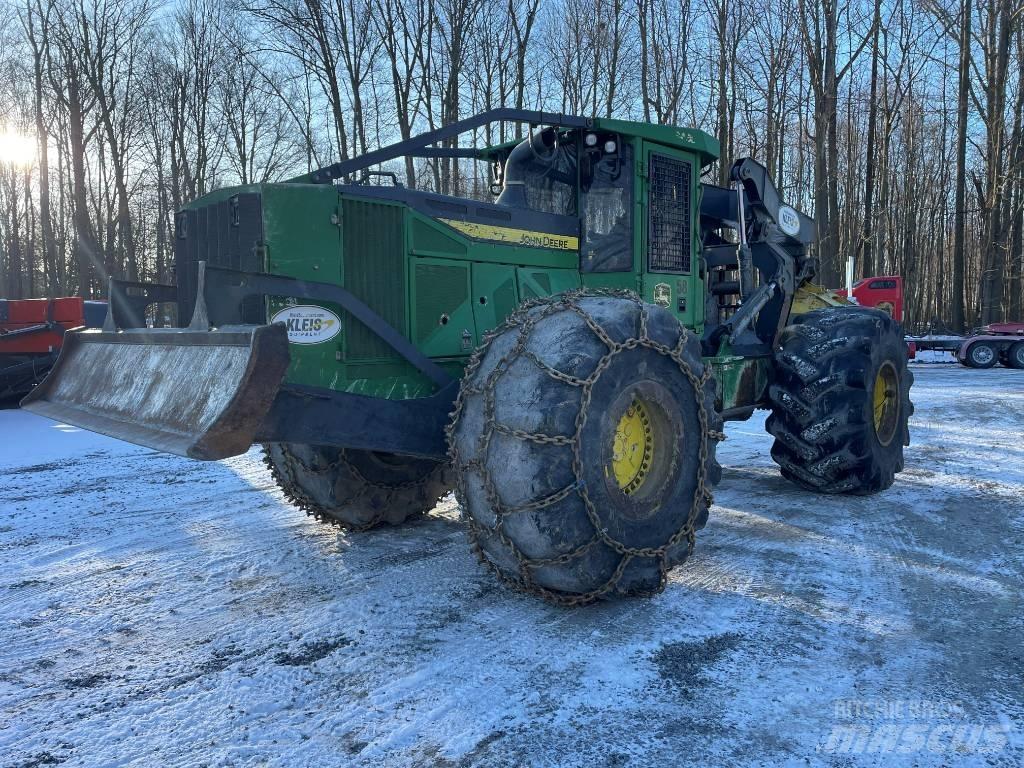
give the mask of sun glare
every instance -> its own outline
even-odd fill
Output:
[[[0,165],[29,166],[34,160],[36,152],[35,141],[32,137],[7,130],[0,130]]]

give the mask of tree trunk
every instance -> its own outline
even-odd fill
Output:
[[[972,0],[962,0],[961,14],[959,76],[957,111],[956,168],[954,215],[954,240],[953,244],[951,326],[954,331],[965,330],[965,306],[964,295],[966,216],[966,152],[968,125],[968,105],[970,82],[971,46],[971,22]]]
[[[865,152],[865,182],[864,217],[861,241],[861,275],[867,277],[874,273],[872,246],[874,216],[873,205],[875,178],[878,64],[881,0],[875,0],[874,9],[874,29],[872,37],[872,56],[867,141]]]

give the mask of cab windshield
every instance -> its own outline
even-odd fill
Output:
[[[576,216],[577,212],[577,149],[574,133],[559,133],[551,128],[521,142],[512,150],[505,165],[502,190],[496,202],[499,204],[556,214]]]

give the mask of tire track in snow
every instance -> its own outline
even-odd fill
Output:
[[[0,620],[7,631],[0,653],[0,710],[14,729],[0,729],[0,752],[17,760],[48,752],[74,763],[105,760],[133,764],[252,763],[270,755],[287,764],[378,762],[398,766],[451,763],[584,765],[673,763],[683,754],[709,764],[778,762],[814,752],[835,722],[834,701],[842,698],[972,696],[980,717],[1016,717],[1022,680],[1010,645],[1020,633],[1020,614],[985,618],[986,608],[1020,606],[1021,557],[996,539],[1021,531],[1020,471],[975,447],[989,444],[1015,450],[1021,424],[1012,413],[979,442],[941,417],[960,381],[951,371],[929,371],[918,377],[920,441],[907,453],[911,470],[893,490],[873,500],[820,498],[785,485],[770,462],[759,418],[731,427],[721,450],[727,473],[694,556],[659,597],[565,611],[507,591],[473,560],[450,503],[433,519],[361,536],[344,536],[285,506],[253,455],[209,466],[104,448],[61,457],[49,443],[38,461],[22,455],[13,464],[38,468],[20,478],[8,462],[13,495],[32,495],[29,501],[0,501],[0,543],[8,566],[0,575]],[[997,372],[972,390],[982,409],[1015,372]],[[963,621],[950,620],[946,593],[972,604]],[[1005,523],[975,513],[980,499],[991,499]],[[920,765],[943,764],[950,755],[913,755]],[[39,494],[36,481],[74,493]],[[946,520],[960,525],[956,537],[941,530]],[[21,581],[23,593],[12,598],[8,587]],[[279,663],[309,657],[309,665]],[[972,667],[971,650],[985,665]]]

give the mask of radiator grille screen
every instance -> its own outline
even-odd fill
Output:
[[[650,198],[648,233],[648,257],[649,269],[653,271],[689,273],[691,269],[691,163],[664,155],[652,154],[650,164]]]
[[[345,287],[365,303],[401,334],[407,333],[405,248],[403,233],[403,210],[396,206],[342,198],[342,237]],[[356,319],[347,318],[347,360],[361,360],[398,357],[393,349]]]

